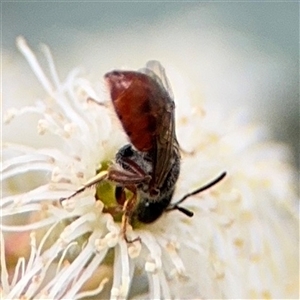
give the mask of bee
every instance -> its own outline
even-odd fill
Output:
[[[127,225],[136,220],[142,223],[151,223],[155,221],[165,212],[177,209],[191,218],[193,213],[180,205],[185,199],[213,186],[225,177],[225,172],[208,184],[186,195],[178,201],[172,204],[171,202],[179,175],[181,158],[179,144],[176,137],[175,126],[175,105],[171,89],[163,67],[158,61],[149,61],[144,69],[137,71],[126,71],[114,70],[104,75],[110,94],[114,109],[130,142],[118,150],[115,157],[115,163],[110,166],[106,172],[99,173],[69,197],[61,199],[61,201],[68,199],[83,191],[87,188],[104,180],[112,181],[115,185],[115,197],[118,204],[123,209],[122,224],[122,232],[126,242],[131,242],[126,235]],[[131,194],[130,198],[126,198],[125,190],[129,190]]]

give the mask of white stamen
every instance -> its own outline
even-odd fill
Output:
[[[114,259],[113,270],[114,274],[111,292],[111,299],[117,299],[120,293],[121,281],[122,273],[121,275],[122,269],[122,263],[121,250],[119,245],[119,243],[117,247],[115,247],[114,255]]]
[[[137,258],[140,255],[142,247],[141,243],[138,241],[133,243],[128,246],[128,255],[129,255],[131,259]]]
[[[155,263],[151,261],[149,261],[145,263],[145,268],[146,272],[153,273],[156,271],[157,267]]]
[[[1,286],[5,293],[8,293],[9,289],[10,290],[9,286],[8,277],[8,273],[7,266],[5,258],[5,247],[4,238],[1,230],[0,233],[0,242],[1,240],[0,247],[1,251],[0,251],[1,269]]]
[[[148,249],[152,258],[156,266],[156,269],[160,269],[162,265],[161,258],[161,249],[158,244],[154,237],[148,232],[142,232],[142,241]]]
[[[50,73],[53,81],[55,85],[55,86],[57,90],[60,86],[61,85],[60,82],[57,72],[52,55],[50,50],[48,46],[44,44],[40,44],[42,45],[40,46],[46,58],[50,69]]]
[[[80,276],[73,285],[71,289],[67,291],[67,293],[63,296],[67,299],[73,299],[78,292],[79,290],[86,281],[91,278],[92,275],[101,263],[104,258],[106,254],[106,251],[102,251],[104,252],[100,255],[96,255],[91,261],[83,270],[82,274],[80,274]]]
[[[3,122],[6,124],[10,123],[13,118],[18,114],[18,110],[14,108],[10,108],[12,109],[7,110],[4,115],[3,118]]]
[[[115,247],[118,242],[119,238],[119,233],[117,232],[110,232],[106,235],[105,239],[106,239],[107,246],[112,248]]]
[[[5,180],[18,175],[32,171],[51,171],[53,167],[54,166],[50,163],[34,162],[35,163],[27,164],[27,163],[23,165],[24,164],[19,165],[16,167],[10,170],[4,171],[1,177],[2,180]]]
[[[149,282],[150,295],[152,295],[152,299],[161,299],[160,286],[159,277],[157,273],[155,272],[148,272]]]
[[[17,284],[17,281],[25,275],[25,259],[24,257],[20,257],[16,265],[13,278],[11,282],[10,286],[13,287]]]
[[[69,284],[73,279],[75,277],[81,272],[93,253],[93,250],[91,244],[88,244],[81,252],[72,263],[73,264],[70,264],[68,268],[61,270],[55,277],[55,282],[50,292],[49,291],[49,296],[54,298],[60,295],[61,295],[61,290]]]
[[[25,40],[19,37],[17,44],[50,97],[36,101],[33,106],[8,110],[4,121],[8,122],[24,114],[39,113],[39,132],[57,136],[59,148],[35,149],[24,145],[4,144],[1,180],[4,180],[4,197],[0,202],[3,219],[0,228],[9,239],[10,232],[35,231],[30,234],[30,253],[25,257],[18,258],[16,265],[10,264],[10,259],[19,253],[8,242],[6,251],[2,231],[0,252],[1,274],[0,295],[6,299],[78,299],[92,296],[105,297],[100,293],[108,280],[112,282],[111,299],[121,300],[128,298],[130,286],[137,275],[143,278],[139,293],[143,293],[143,299],[169,299],[174,296],[180,299],[186,296],[186,290],[196,282],[196,289],[190,288],[189,298],[217,298],[221,295],[227,298],[296,298],[293,288],[298,282],[298,273],[291,261],[295,261],[297,251],[295,230],[298,219],[297,203],[293,186],[293,172],[287,163],[287,152],[273,143],[261,145],[262,131],[248,124],[240,117],[231,118],[218,110],[202,107],[193,107],[185,91],[181,102],[176,100],[177,137],[184,148],[194,152],[181,155],[183,162],[175,193],[183,194],[197,187],[220,171],[227,171],[227,177],[207,192],[188,199],[186,203],[196,215],[190,219],[178,212],[170,212],[152,224],[140,224],[137,230],[133,221],[127,229],[126,235],[130,240],[140,236],[141,242],[125,243],[122,231],[122,225],[103,209],[107,202],[94,199],[106,197],[96,185],[61,203],[60,198],[66,198],[92,178],[100,166],[105,167],[118,149],[126,143],[126,135],[116,124],[112,107],[88,101],[88,96],[104,103],[109,94],[102,91],[98,94],[86,78],[81,78],[79,69],[72,70],[65,80],[60,81],[49,48],[45,45],[43,49],[50,71],[49,80]],[[99,287],[91,291],[80,291],[87,286],[94,285],[94,274],[107,264],[112,273],[101,275]],[[27,184],[35,174],[42,174],[43,184],[29,191]],[[28,215],[32,224],[10,221]],[[134,288],[130,292],[130,298],[139,299]],[[177,277],[185,275],[187,280],[182,281]],[[8,273],[14,275],[8,281]],[[195,261],[202,265],[198,269]]]
[[[30,235],[30,246],[31,248],[30,255],[26,268],[25,272],[28,272],[32,267],[33,263],[36,258],[36,251],[37,253],[36,244],[36,236],[35,232],[31,232]]]
[[[86,299],[96,295],[100,294],[100,293],[103,289],[104,288],[106,283],[109,281],[108,278],[104,278],[100,283],[98,287],[96,289],[79,293],[78,293],[74,299],[78,300],[81,299]]]
[[[20,232],[36,230],[41,228],[52,224],[58,221],[56,217],[49,217],[49,218],[41,220],[41,221],[33,223],[20,226],[6,225],[0,224],[0,229],[4,231],[11,232]]]
[[[64,261],[67,254],[67,253],[72,246],[74,246],[78,245],[78,243],[74,241],[74,242],[69,243],[65,249],[64,250],[61,256],[57,265],[56,272],[57,275],[62,268],[62,265]]]
[[[53,95],[53,87],[47,77],[46,77],[35,56],[31,50],[28,46],[26,41],[23,37],[19,36],[17,39],[16,43],[21,53],[24,55],[31,67],[36,76],[44,88],[49,94],[49,95]]]
[[[130,276],[129,261],[127,245],[124,239],[119,242],[119,244],[122,263],[122,271],[120,292],[120,296],[124,298],[125,299],[126,298],[129,291],[130,285]]]

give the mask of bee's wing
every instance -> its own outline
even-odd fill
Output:
[[[162,86],[163,86],[168,93],[171,99],[174,99],[174,97],[170,83],[166,75],[165,69],[164,68],[159,61],[155,60],[151,60],[146,63],[146,67],[142,69],[138,70],[141,72],[148,75],[157,81]]]
[[[160,129],[156,136],[156,150],[153,154],[153,169],[152,180],[151,184],[154,189],[160,189],[164,183],[166,178],[169,174],[169,172],[172,167],[172,159],[176,151],[176,155],[179,156],[179,146],[176,138],[175,127],[174,112],[175,106],[172,100],[173,105],[167,107],[165,111],[162,115],[162,119],[160,123]]]
[[[164,69],[158,61],[151,61],[147,63],[147,67],[138,72],[126,71],[113,71],[106,74],[105,77],[109,85],[112,101],[117,114],[131,142],[137,150],[150,153],[153,163],[152,178],[150,183],[152,190],[161,188],[169,172],[172,165],[172,159],[174,151],[178,151],[178,144],[176,139],[175,130],[174,111],[175,107],[170,86]]]
[[[159,103],[160,108],[158,114],[160,116],[157,120],[156,143],[153,155],[153,168],[152,181],[151,183],[154,188],[161,188],[172,166],[173,151],[177,151],[179,156],[179,146],[176,138],[174,113],[175,105],[173,99],[172,89],[163,67],[158,61],[153,60],[146,63],[146,68],[140,71],[156,80],[167,93],[163,100],[154,102]]]

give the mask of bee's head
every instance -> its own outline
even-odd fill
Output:
[[[173,192],[162,198],[157,201],[154,201],[149,199],[141,198],[135,210],[135,212],[133,218],[137,219],[139,222],[144,223],[151,223],[157,220],[166,210],[170,203],[172,198]]]

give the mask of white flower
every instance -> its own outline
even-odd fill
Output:
[[[18,38],[17,43],[48,95],[44,100],[37,101],[35,106],[9,110],[6,115],[7,122],[22,114],[36,113],[41,116],[38,126],[39,134],[53,134],[60,138],[56,148],[37,149],[23,145],[4,144],[2,171],[4,194],[1,204],[1,295],[3,299],[77,299],[90,297],[118,299],[132,298],[140,299],[251,298],[295,298],[298,291],[297,248],[297,224],[298,220],[292,168],[287,164],[287,151],[283,146],[263,142],[262,131],[246,122],[242,114],[227,116],[205,105],[201,108],[192,106],[187,97],[176,98],[177,135],[184,150],[182,169],[174,200],[215,178],[221,171],[227,171],[227,178],[211,189],[188,199],[184,204],[195,213],[192,219],[176,211],[168,213],[152,224],[127,229],[127,233],[131,240],[139,236],[142,242],[126,243],[120,231],[120,224],[111,214],[103,212],[104,205],[113,203],[112,185],[107,183],[88,189],[60,205],[59,199],[68,196],[93,176],[97,170],[105,169],[117,150],[126,142],[126,136],[118,126],[112,109],[107,105],[99,105],[87,98],[105,101],[107,97],[104,90],[95,92],[92,84],[75,69],[62,83],[58,78],[50,52],[45,45],[43,50],[48,60],[51,80],[47,77],[23,38]],[[182,78],[175,73],[173,87],[182,86]],[[94,199],[96,190],[102,201]],[[37,182],[35,187],[31,188],[33,178]],[[21,188],[14,188],[16,181]]]

